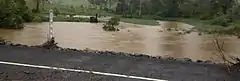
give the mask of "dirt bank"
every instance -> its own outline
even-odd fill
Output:
[[[240,81],[240,73],[228,74],[225,68],[220,64],[207,63],[201,62],[202,63],[193,62],[189,59],[181,59],[177,60],[173,58],[149,57],[151,56],[135,54],[137,55],[119,52],[117,54],[116,52],[104,51],[92,51],[68,49],[63,49],[61,48],[49,50],[43,48],[31,47],[20,45],[8,45],[0,44],[0,61],[16,62],[20,63],[24,63],[38,65],[50,66],[59,67],[79,69],[89,70],[94,71],[114,73],[121,74],[137,76],[169,80],[170,81]],[[92,74],[69,72],[59,71],[40,69],[21,67],[0,64],[0,75],[1,73],[0,80],[3,81],[10,81],[14,80],[27,81],[140,81],[136,79],[131,79],[114,77],[97,75]]]

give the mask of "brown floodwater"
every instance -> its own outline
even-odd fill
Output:
[[[217,52],[212,41],[212,37],[205,35],[199,36],[197,32],[189,33],[191,34],[181,35],[176,32],[169,31],[165,31],[166,28],[173,27],[181,28],[186,29],[194,27],[187,24],[176,22],[158,21],[162,25],[157,26],[139,25],[136,24],[122,23],[118,26],[121,28],[119,32],[107,32],[102,29],[102,24],[97,24],[77,22],[54,22],[54,35],[59,46],[66,48],[72,48],[83,49],[88,48],[98,50],[107,50],[121,52],[141,53],[154,56],[170,56],[178,58],[190,58],[194,60],[200,59],[201,60],[212,60],[216,62],[220,62],[220,59],[216,57],[215,53]],[[41,44],[47,40],[48,27],[48,23],[47,22],[43,23],[26,23],[24,29],[20,30],[0,29],[0,36],[9,41],[12,41],[13,43],[17,43],[29,45],[37,45]],[[240,47],[240,41],[235,37],[229,37],[225,36],[220,38],[225,41],[224,48],[227,54],[235,56],[240,56],[240,50],[237,49]]]

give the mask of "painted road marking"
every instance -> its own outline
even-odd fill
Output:
[[[64,71],[76,72],[87,73],[95,74],[99,75],[110,76],[119,77],[126,78],[137,79],[141,80],[154,81],[168,81],[166,80],[157,79],[151,78],[142,77],[134,76],[124,75],[118,74],[108,73],[93,71],[81,70],[73,69],[61,68],[57,67],[43,66],[37,65],[25,64],[12,62],[0,61],[0,64],[11,65],[17,66],[28,67],[34,68],[45,69],[57,70]]]

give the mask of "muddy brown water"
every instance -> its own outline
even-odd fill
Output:
[[[217,52],[212,41],[212,37],[205,35],[199,36],[197,32],[189,33],[191,34],[181,35],[175,32],[171,32],[165,31],[165,28],[172,27],[186,28],[190,28],[194,26],[192,26],[187,24],[176,22],[158,21],[162,25],[156,26],[138,25],[136,24],[122,23],[118,26],[122,29],[118,32],[107,32],[102,30],[102,24],[98,24],[73,22],[54,22],[54,35],[57,41],[61,47],[82,49],[87,48],[99,50],[107,50],[120,52],[141,53],[150,55],[155,56],[163,56],[167,57],[170,56],[178,58],[190,58],[194,60],[200,59],[201,60],[212,60],[216,62],[220,62],[221,60],[213,54]],[[37,45],[41,44],[47,40],[48,28],[48,22],[42,23],[26,23],[24,29],[20,30],[0,29],[0,36],[7,40],[14,42],[12,43],[17,43],[29,45]],[[225,46],[226,54],[236,56],[240,56],[240,49],[238,49],[240,46],[240,40],[235,37],[226,37],[228,36],[220,38],[225,41]]]

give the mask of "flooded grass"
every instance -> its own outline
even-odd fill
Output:
[[[212,25],[210,22],[212,21],[208,20],[202,20],[191,18],[173,18],[175,19],[170,19],[171,21],[175,21],[184,23],[194,26],[194,30],[195,29],[199,32],[203,32],[207,33],[211,32],[216,29],[222,29],[225,27],[218,25]],[[169,20],[167,19],[166,19],[167,21]],[[235,23],[237,23],[236,21]]]
[[[137,24],[144,25],[148,25],[155,26],[160,24],[155,20],[139,19],[129,18],[121,18],[122,23],[123,22]]]

